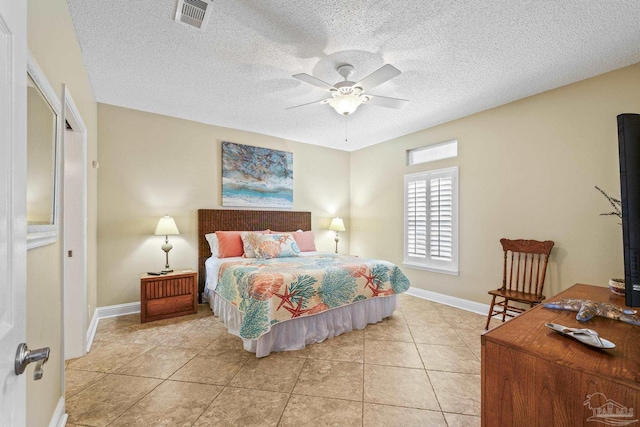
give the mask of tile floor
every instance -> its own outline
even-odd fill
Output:
[[[485,317],[406,295],[401,295],[401,308],[391,317],[377,324],[293,352],[273,353],[268,357],[259,359],[243,350],[240,339],[228,334],[223,324],[204,304],[195,315],[142,324],[137,314],[100,320],[92,350],[88,355],[68,362],[66,373],[66,407],[69,418],[67,426],[376,426],[480,426],[480,335],[483,330]]]

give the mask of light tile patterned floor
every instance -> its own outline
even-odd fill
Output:
[[[362,331],[355,331],[294,352],[274,353],[268,357],[259,359],[243,350],[240,339],[227,333],[221,321],[212,315],[207,305],[200,306],[199,314],[143,324],[136,315],[100,320],[92,351],[87,356],[67,362],[66,389],[68,426],[355,426],[480,426],[480,337],[486,319],[482,316],[402,294],[400,309],[391,317]]]

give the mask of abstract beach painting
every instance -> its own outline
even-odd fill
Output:
[[[226,142],[222,142],[222,205],[226,207],[249,207],[293,209],[293,153]]]

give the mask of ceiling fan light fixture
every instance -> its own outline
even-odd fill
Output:
[[[358,95],[348,94],[350,95],[341,95],[335,96],[328,102],[339,114],[347,116],[355,112],[358,107],[364,102]]]
[[[338,113],[344,116],[347,116],[355,112],[360,105],[367,103],[375,106],[398,109],[404,107],[408,100],[370,95],[366,92],[401,74],[401,72],[390,64],[386,64],[363,79],[356,83],[349,80],[354,71],[354,66],[347,64],[342,64],[337,69],[338,72],[345,80],[332,85],[308,74],[302,73],[293,75],[293,77],[329,92],[331,96],[317,101],[287,108],[290,109],[308,105],[329,104]]]

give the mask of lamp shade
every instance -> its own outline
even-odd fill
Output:
[[[165,214],[159,221],[155,230],[155,235],[178,235],[180,234],[173,218]]]
[[[333,218],[329,227],[329,230],[338,231],[345,231],[345,228],[344,223],[342,219],[338,217],[334,218]]]

